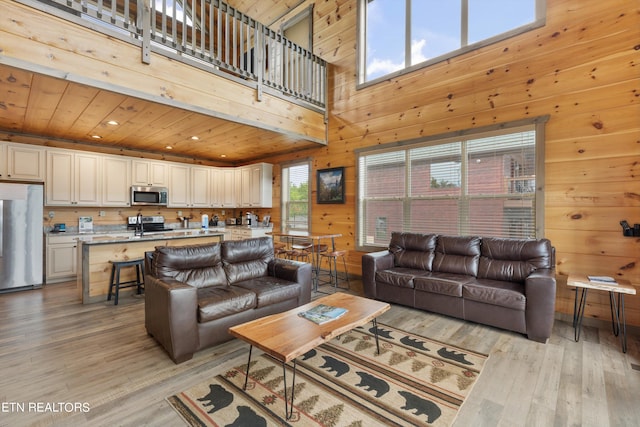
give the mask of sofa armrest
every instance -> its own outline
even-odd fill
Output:
[[[165,349],[176,364],[191,359],[199,345],[197,316],[198,312],[197,299],[197,289],[180,281],[172,280],[161,280],[148,274],[145,278],[145,326],[149,335],[153,336]]]
[[[362,260],[362,279],[364,292],[366,297],[374,299],[377,297],[377,292],[375,280],[376,272],[394,267],[394,257],[392,253],[387,250],[384,250],[363,255]]]
[[[525,312],[528,338],[540,342],[545,342],[551,335],[555,313],[556,287],[555,268],[550,269],[538,269],[528,276],[525,281],[526,308]]]
[[[299,283],[302,285],[302,289],[299,304],[300,305],[308,303],[311,299],[312,283],[312,264],[295,261],[276,258],[270,261],[268,267],[268,271],[270,276],[289,281]]]

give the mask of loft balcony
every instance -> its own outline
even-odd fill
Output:
[[[227,163],[241,163],[274,154],[326,145],[327,63],[251,18],[218,0],[84,0],[0,0],[4,18],[0,22],[0,138],[7,139],[13,134],[106,146],[114,149],[161,152],[172,146],[171,155],[220,161],[223,152]],[[121,124],[115,128],[105,124],[111,119]],[[192,136],[198,136],[198,143],[193,143]]]

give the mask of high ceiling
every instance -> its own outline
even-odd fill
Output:
[[[98,146],[155,153],[234,164],[254,161],[268,156],[318,146],[312,142],[299,140],[284,134],[232,122],[198,113],[140,99],[0,64],[0,132],[7,134],[23,134],[57,140],[77,142]],[[274,23],[293,7],[289,1],[233,0],[228,4],[266,24]]]

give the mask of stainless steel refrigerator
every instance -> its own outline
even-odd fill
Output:
[[[40,287],[43,283],[43,185],[26,184],[0,183],[0,292],[5,292]]]

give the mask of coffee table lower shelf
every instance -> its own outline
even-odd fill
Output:
[[[285,397],[285,417],[288,421],[293,416],[296,369],[297,367],[296,358],[333,338],[372,321],[378,354],[380,352],[378,338],[377,317],[390,309],[390,304],[340,292],[334,294],[326,296],[294,309],[235,326],[229,329],[230,334],[250,344],[244,389],[247,387],[253,347],[257,347],[282,363],[283,370]],[[320,304],[348,309],[347,313],[339,318],[320,325],[298,316],[302,312]],[[286,364],[292,361],[293,374],[290,399],[287,393]]]

